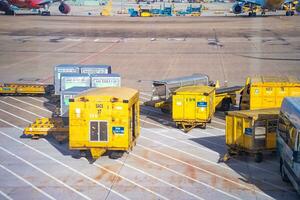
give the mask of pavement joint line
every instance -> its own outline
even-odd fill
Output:
[[[5,111],[1,109],[0,108],[0,112],[1,110],[5,112],[6,112],[6,113],[11,115],[15,117],[20,119],[29,123],[33,123],[32,122],[26,119],[13,114]],[[260,168],[250,164],[250,166],[253,166],[251,167],[256,168],[260,170],[265,171],[270,174],[275,174],[276,176],[276,174],[270,171]],[[163,136],[168,137],[172,139],[172,137],[168,136],[166,136],[150,129],[144,128],[143,129],[150,131],[148,132],[152,132]],[[175,138],[174,138],[174,140],[176,140],[181,141],[179,140]],[[187,143],[188,144],[192,146],[194,146],[194,145]],[[241,161],[234,159],[235,160],[239,162],[241,162]],[[198,145],[197,148],[200,148]],[[181,142],[183,142],[182,140]]]
[[[3,151],[4,151],[14,157],[18,159],[35,169],[45,175],[51,178],[57,182],[61,184],[72,191],[79,195],[85,199],[91,200],[91,198],[87,197],[87,196],[80,192],[68,185],[63,182],[55,177],[48,173],[42,169],[38,167],[30,162],[22,158],[8,150],[1,146],[0,145],[0,149]]]
[[[31,106],[39,109],[47,112],[52,114],[52,111],[50,111],[46,109],[35,105],[27,102],[25,101],[20,100],[14,97],[8,97],[10,98],[17,101]]]
[[[160,127],[164,129],[168,130],[170,129],[166,127],[161,125],[150,122],[146,121],[142,119],[139,120],[141,121],[152,125],[156,125],[154,126]]]
[[[219,192],[227,196],[229,196],[233,198],[238,200],[242,200],[242,199],[224,191],[219,189],[215,187],[205,183],[196,179],[179,172],[176,171],[172,169],[162,165],[153,161],[142,157],[132,152],[131,151],[130,155],[137,158],[145,161],[157,166],[165,169],[180,176],[181,176],[193,181],[205,186]]]
[[[212,120],[212,122],[223,125],[226,125],[226,123],[215,120]]]
[[[216,152],[209,149],[205,148],[195,145],[189,143],[178,139],[179,138],[175,138],[173,137],[167,136],[156,131],[152,130],[148,128],[144,128],[142,129],[148,130],[148,131],[162,136],[165,137],[181,142],[199,149],[205,150],[211,152],[220,156],[220,154]],[[252,164],[248,164],[250,163],[247,164],[254,168],[258,169],[262,171],[264,171],[272,175],[279,175],[273,172],[256,166]],[[234,160],[240,163],[244,163],[242,161],[232,158]]]
[[[214,173],[202,168],[186,162],[176,158],[172,157],[168,155],[155,150],[149,148],[145,146],[138,144],[136,145],[139,146],[150,151],[154,152],[163,156],[181,163],[187,165],[204,172],[209,174],[211,175],[227,181],[233,184],[238,185],[246,189],[254,192],[255,193],[259,193],[269,198],[273,199],[275,199],[261,191],[257,190],[254,189],[256,188],[252,188],[246,185],[236,182],[235,181],[222,176]]]
[[[57,163],[78,174],[82,176],[88,180],[89,180],[94,183],[102,187],[107,190],[109,190],[109,188],[103,184],[90,177],[79,171],[69,166],[54,158],[41,151],[30,146],[25,143],[18,140],[12,137],[1,131],[0,130],[0,134],[1,134],[11,139],[20,144],[22,144],[29,148],[30,149],[36,152],[53,161]],[[126,200],[130,200],[130,199],[121,194],[114,190],[110,190],[115,194],[116,194],[122,198]],[[1,119],[0,119],[0,121],[5,121]],[[21,129],[20,127],[19,129]]]
[[[31,183],[27,180],[22,177],[11,170],[7,168],[1,164],[0,163],[0,167],[11,174],[24,182],[29,185],[36,190],[45,196],[52,200],[57,200],[54,197],[42,190]]]
[[[35,113],[24,109],[14,105],[1,100],[0,101],[0,102],[10,106],[18,109],[31,114],[40,118],[44,117]]]
[[[185,193],[197,199],[204,200],[203,198],[198,196],[199,195],[195,195],[195,194],[183,189],[176,186],[170,183],[169,183],[166,181],[156,177],[150,174],[135,167],[128,164],[124,163],[124,165],[139,172],[148,176],[165,184],[176,189]],[[122,164],[122,162],[118,160],[115,161]]]
[[[26,119],[11,113],[6,111],[2,109],[0,109],[0,111],[5,112],[5,113],[17,118],[24,121],[28,123],[32,123],[32,122]]]
[[[211,164],[228,170],[233,171],[230,167],[221,165],[217,163],[206,159],[201,157],[185,151],[173,147],[168,145],[161,142],[156,141],[144,136],[140,136],[140,137],[152,142],[155,143],[159,144],[168,148],[182,153],[188,155],[197,159],[200,160],[207,162]]]
[[[0,189],[0,195],[2,195],[5,199],[10,200],[14,200],[12,198],[2,191]]]
[[[96,56],[106,51],[107,50],[108,50],[114,46],[116,44],[120,42],[118,41],[111,43],[110,45],[102,49],[101,49],[98,51],[94,53],[93,53],[77,62],[76,64],[82,64],[89,59],[94,57],[95,56]]]
[[[50,105],[54,107],[55,107],[57,106],[51,103],[47,102],[46,102],[42,100],[32,97],[27,97],[29,98],[39,102],[41,102],[45,104]]]
[[[16,127],[14,128],[20,128],[8,122],[4,121],[4,122],[9,123],[9,125]],[[262,169],[254,166],[252,167],[257,168],[262,170]],[[267,172],[271,173],[273,173],[266,170],[263,170]],[[280,187],[276,187],[280,189],[282,188]],[[148,130],[149,129],[143,128],[144,129]],[[273,187],[273,184],[269,184],[272,185]],[[1,119],[0,118],[0,120],[1,120]],[[209,142],[209,141],[208,140],[208,142]],[[215,144],[216,144],[216,143],[215,142]]]
[[[168,200],[170,198],[168,198],[157,193],[137,183],[121,175],[117,174],[117,173],[110,170],[95,163],[93,165],[97,166],[97,167],[107,171],[108,172],[125,180],[130,183],[139,187],[146,191],[151,192],[149,193],[153,194],[162,199]]]
[[[113,171],[106,168],[95,163],[93,163],[93,165],[104,170],[105,170],[110,173],[116,176],[118,176],[123,179],[130,183],[139,187],[159,197],[166,200],[170,200],[168,198],[161,195],[141,185],[127,178],[122,176],[115,172],[113,172]],[[55,147],[62,150],[62,151],[66,151],[59,146],[54,144],[51,145],[55,145]]]
[[[197,145],[192,144],[188,142],[180,140],[176,138],[163,134],[160,133],[156,131],[149,129],[144,128],[142,129],[148,130],[148,131],[159,135],[167,138],[171,138],[170,139],[178,141],[179,143],[183,143],[188,145],[191,146],[192,146],[199,149],[204,150],[206,151],[217,155],[220,156],[220,154],[207,148],[202,147]]]

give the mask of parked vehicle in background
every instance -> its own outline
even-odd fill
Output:
[[[282,179],[286,182],[290,181],[300,195],[300,133],[299,135],[300,129],[300,97],[288,97],[283,100],[280,112],[277,131],[277,146],[280,157],[280,171]]]

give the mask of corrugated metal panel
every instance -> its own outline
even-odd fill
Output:
[[[97,74],[99,75],[92,75],[91,78],[91,87],[120,87],[121,85],[121,79],[120,75],[116,74],[101,74],[103,75]]]
[[[61,86],[61,74],[64,73],[64,74],[69,73],[79,73],[80,71],[79,66],[75,64],[61,64],[54,67],[54,79],[55,95],[59,95],[60,94]]]

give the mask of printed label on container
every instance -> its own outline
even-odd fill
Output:
[[[124,127],[112,127],[112,132],[116,134],[124,134]]]
[[[252,128],[245,128],[245,134],[248,135],[252,135]]]
[[[197,107],[207,107],[207,102],[197,102]]]

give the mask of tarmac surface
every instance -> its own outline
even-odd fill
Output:
[[[112,64],[112,70],[122,76],[122,85],[139,89],[141,102],[149,100],[151,95],[151,81],[199,73],[208,74],[212,80],[220,80],[222,85],[243,85],[246,77],[254,75],[300,75],[299,61],[300,49],[300,30],[299,17],[284,17],[280,16],[251,18],[241,17],[198,17],[153,18],[149,19],[118,17],[86,17],[54,16],[50,17],[32,16],[18,16],[14,17],[0,16],[0,82],[26,82],[53,83],[53,66],[64,63],[105,64]],[[262,163],[255,163],[252,157],[240,157],[234,158],[225,163],[218,163],[219,158],[226,153],[225,138],[225,127],[223,113],[217,113],[211,124],[205,129],[195,129],[186,134],[176,128],[168,115],[162,113],[158,110],[150,107],[142,106],[141,113],[141,135],[134,150],[117,161],[104,156],[91,165],[85,158],[78,158],[78,152],[68,150],[68,144],[60,144],[50,137],[37,140],[32,140],[22,135],[23,128],[37,118],[50,116],[56,107],[43,97],[15,97],[1,96],[0,104],[0,199],[152,199],[300,199],[290,184],[282,181],[279,172],[279,162],[277,156],[266,154]]]

